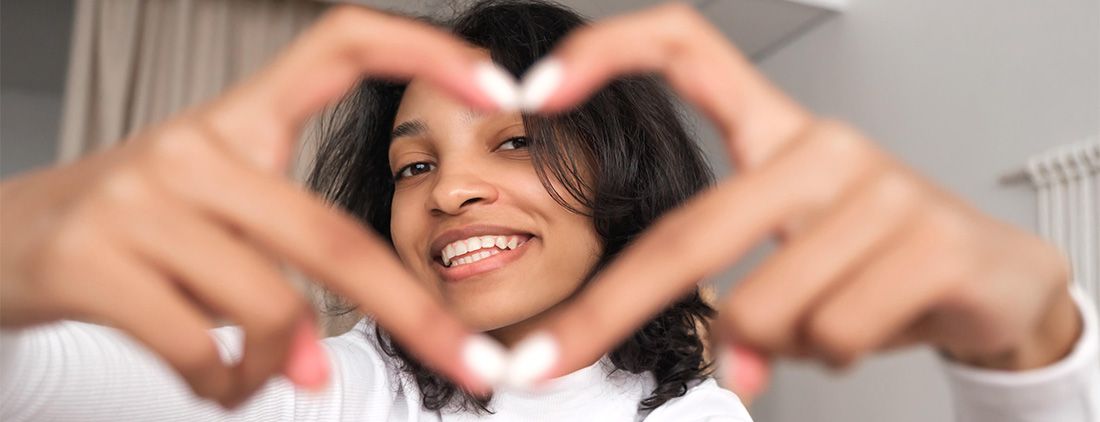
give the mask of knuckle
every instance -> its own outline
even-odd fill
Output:
[[[73,302],[69,299],[84,299],[73,297],[74,293],[79,294],[76,289],[70,288],[74,269],[93,272],[101,265],[89,251],[100,250],[105,247],[102,237],[95,232],[96,225],[82,221],[84,216],[71,216],[67,221],[60,223],[56,230],[44,238],[42,245],[28,256],[28,265],[29,276],[39,282],[35,283],[48,295],[55,298],[62,307],[71,307],[81,300]]]
[[[780,347],[783,340],[782,334],[783,330],[775,324],[765,310],[739,296],[734,296],[728,300],[727,307],[722,311],[724,324],[738,342],[765,350],[774,350]]]
[[[872,205],[884,212],[898,214],[914,207],[919,203],[919,199],[922,195],[918,185],[903,175],[895,172],[887,172],[876,178],[870,193]]]
[[[278,333],[287,332],[294,327],[308,307],[304,299],[289,286],[280,285],[267,291],[263,301],[257,301],[255,306],[248,310],[248,321],[244,322],[250,328],[265,333]],[[287,284],[280,279],[280,283]]]
[[[876,158],[871,145],[853,128],[845,123],[834,120],[823,119],[815,122],[808,135],[807,143],[812,146],[818,160],[850,166],[857,166],[864,167]]]
[[[152,138],[147,149],[146,162],[155,175],[159,175],[164,182],[171,182],[182,177],[200,175],[209,170],[208,166],[211,157],[210,140],[200,134],[196,129],[187,127],[175,127],[161,132]]]
[[[658,15],[667,17],[667,21],[682,29],[688,29],[697,26],[703,18],[694,7],[682,2],[672,2],[659,6],[662,8],[658,11]]]
[[[319,238],[317,242],[318,246],[316,249],[320,254],[321,259],[334,265],[343,265],[349,268],[362,267],[364,257],[378,256],[378,251],[374,250],[366,232],[353,225],[347,225],[334,222],[320,224],[317,231]]]
[[[190,381],[193,386],[198,386],[208,389],[212,389],[211,380],[213,373],[222,363],[217,349],[211,341],[186,342],[183,350],[178,351],[170,360],[171,364],[181,374]]]
[[[861,334],[861,330],[855,329],[853,324],[845,324],[828,314],[817,314],[810,319],[806,334],[809,340],[817,351],[829,362],[846,363],[855,360],[867,347],[866,340]]]
[[[586,331],[590,333],[600,333],[613,332],[615,325],[613,320],[613,316],[609,315],[606,307],[592,306],[591,303],[583,303],[572,307],[569,312],[571,316],[567,324],[568,326],[581,327]]]
[[[664,5],[657,11],[659,32],[663,41],[663,48],[669,52],[678,52],[694,39],[698,38],[698,31],[707,23],[692,6],[675,2]]]
[[[980,261],[975,255],[977,247],[973,245],[969,225],[954,213],[943,209],[939,207],[935,207],[925,215],[920,234],[924,238],[917,240],[923,243],[924,248],[937,252],[928,254],[928,260],[934,270],[930,275],[934,277],[934,281],[955,282],[966,280],[970,278],[973,264]]]
[[[364,22],[370,12],[364,8],[359,6],[347,4],[335,6],[325,13],[320,21],[319,28],[323,31],[342,35],[356,32],[364,27],[366,23]]]
[[[122,166],[115,169],[105,176],[99,183],[96,190],[96,200],[85,203],[86,209],[89,213],[95,212],[91,208],[105,207],[111,210],[120,208],[127,209],[146,205],[151,197],[151,191],[145,176],[138,168],[131,166]]]

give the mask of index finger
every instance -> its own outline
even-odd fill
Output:
[[[515,107],[516,89],[510,74],[474,53],[474,48],[443,30],[424,23],[355,6],[337,6],[302,35],[269,66],[252,78],[239,85],[202,112],[205,121],[235,150],[268,169],[283,170],[294,148],[296,135],[306,119],[337,99],[364,76],[401,79],[422,78],[473,107],[483,110]]]
[[[731,158],[739,168],[746,169],[761,165],[812,120],[809,114],[769,83],[724,36],[690,6],[674,3],[606,20],[581,30],[566,38],[550,57],[535,65],[525,76],[521,104],[532,111],[560,112],[583,100],[615,77],[626,74],[656,72],[665,78],[675,91],[695,106],[717,125],[728,145]]]
[[[841,125],[823,122],[814,124],[801,142],[794,143],[756,171],[726,181],[698,195],[681,207],[666,214],[601,273],[596,276],[579,296],[550,320],[542,332],[516,345],[509,382],[522,386],[586,366],[638,328],[644,321],[688,292],[701,280],[739,258],[788,219],[834,202],[874,168],[870,161],[857,159],[863,141]],[[807,179],[807,174],[828,176]],[[751,207],[739,206],[751,202]]]

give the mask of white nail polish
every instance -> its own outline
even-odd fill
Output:
[[[526,111],[538,111],[559,86],[562,82],[564,71],[562,63],[557,58],[549,57],[540,61],[531,67],[524,77],[520,92],[520,107]]]
[[[506,71],[499,66],[489,61],[485,61],[478,64],[475,72],[477,82],[481,88],[498,106],[501,110],[505,111],[516,110],[519,104],[520,94],[518,85],[512,76]]]
[[[462,355],[465,365],[488,385],[497,384],[503,376],[506,369],[507,355],[505,350],[500,344],[484,335],[473,335],[468,338],[463,346]]]
[[[559,357],[559,350],[557,342],[552,335],[546,332],[538,332],[521,341],[514,347],[512,358],[504,381],[511,387],[521,389],[528,389],[537,381],[544,377],[557,361]]]

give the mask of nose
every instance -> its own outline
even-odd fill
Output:
[[[485,204],[495,202],[499,194],[497,187],[482,175],[468,168],[461,168],[452,165],[450,169],[438,169],[436,184],[433,188],[428,205],[433,215],[446,214],[457,215],[476,204],[481,203]]]

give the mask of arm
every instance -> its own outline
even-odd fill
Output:
[[[394,391],[378,351],[366,342],[361,325],[345,336],[325,339],[322,344],[332,365],[332,378],[322,390],[314,391],[296,389],[286,377],[273,377],[257,394],[233,411],[227,411],[215,402],[197,397],[183,380],[161,359],[121,331],[103,326],[70,321],[30,329],[2,331],[0,339],[0,421],[71,420],[94,421],[145,420],[387,420],[394,400]],[[244,333],[239,327],[225,327],[209,331],[224,362],[240,360]]]
[[[0,224],[5,228],[0,256],[0,327],[28,327],[75,316],[105,322],[126,332],[176,370],[197,394],[233,408],[264,385],[271,376],[282,374],[302,386],[319,385],[327,378],[308,303],[287,281],[282,266],[290,265],[373,315],[411,354],[472,391],[487,391],[485,375],[463,362],[461,350],[477,338],[405,269],[386,243],[354,217],[285,178],[286,165],[295,150],[300,128],[308,117],[339,98],[363,77],[423,78],[475,108],[486,111],[499,109],[513,82],[500,67],[469,53],[469,44],[431,25],[352,6],[335,7],[270,65],[217,98],[134,134],[127,142],[76,161],[0,181]],[[206,330],[215,326],[212,316],[233,320],[247,332],[242,360],[234,367],[223,366]]]
[[[103,326],[71,321],[64,321],[51,325],[19,330],[5,330],[0,337],[3,352],[0,361],[0,419],[8,421],[35,420],[69,420],[104,421],[127,420],[201,420],[228,419],[230,415],[250,419],[286,420],[293,416],[295,391],[284,378],[275,379],[263,388],[262,392],[235,413],[229,413],[214,402],[202,399],[193,394],[185,382],[160,359],[119,330]],[[231,327],[211,331],[223,360],[240,352],[240,331]]]
[[[945,367],[954,396],[958,422],[989,422],[996,421],[1013,422],[1066,421],[1094,421],[1100,419],[1100,350],[1097,343],[1100,336],[1095,305],[1078,286],[1070,290],[1081,316],[1082,330],[1070,354],[1054,364],[1038,369],[1016,372],[980,369],[949,361],[945,362]]]

